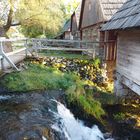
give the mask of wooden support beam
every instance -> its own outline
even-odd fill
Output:
[[[124,76],[122,76],[122,78],[121,82],[133,91],[139,95],[140,95],[140,85],[139,85],[131,80],[127,78]]]
[[[20,70],[16,67],[16,66],[10,59],[3,50],[3,41],[1,41],[0,44],[0,56],[1,54],[3,58],[2,59],[2,64],[1,62],[2,66],[2,69],[4,69],[3,59],[7,59],[5,60],[14,68],[18,71]]]

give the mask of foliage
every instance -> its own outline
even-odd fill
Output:
[[[94,89],[88,89],[86,90],[86,94],[87,94],[94,97],[94,99],[95,99],[102,103],[103,104],[107,104],[111,105],[115,103],[116,101],[115,95],[113,93],[105,92],[104,92],[100,90],[97,90],[99,89],[95,87]]]
[[[60,72],[60,71],[53,68],[50,68],[39,65],[31,64],[29,64],[28,69],[22,72],[15,72],[5,76],[1,82],[1,84],[5,86],[11,91],[23,91],[38,90],[55,89],[61,89],[66,90],[70,87],[76,83],[77,79],[79,79],[78,76],[77,76],[73,74],[68,74]]]
[[[85,113],[85,115],[90,115],[94,117],[98,120],[102,120],[101,116],[102,118],[103,114],[104,116],[105,114],[104,110],[103,110],[100,102],[95,100],[92,96],[88,96],[85,94],[76,95],[78,94],[76,93],[70,93],[72,94],[68,94],[67,97],[67,101],[69,104],[73,104],[78,108],[80,109],[78,110],[83,110],[81,111]]]
[[[75,10],[80,2],[80,0],[71,0],[67,1],[65,0],[61,0],[62,2],[63,4],[64,2],[64,7],[63,5],[62,9],[64,13],[64,18],[65,16],[66,21],[70,18],[72,14]]]
[[[24,0],[20,0],[16,1],[12,0],[1,0],[0,3],[0,8],[2,11],[0,15],[0,23],[6,33],[12,25],[13,26],[21,25],[23,29],[27,28],[27,30],[29,30],[28,28],[32,28],[31,30],[34,35],[37,32],[34,29],[35,25],[37,28],[37,30],[42,32],[42,28],[44,32],[44,33],[48,32],[49,34],[56,35],[60,30],[63,25],[64,20],[64,14],[62,10],[62,6],[64,6],[64,2],[63,4],[62,1],[51,0],[28,0],[30,1]],[[26,34],[30,32],[26,32]]]
[[[19,6],[20,7],[16,15],[24,27],[28,28],[27,29],[31,27],[34,28],[34,26],[35,26],[39,29],[40,29],[40,33],[42,31],[50,34],[50,32],[54,35],[56,35],[58,31],[59,31],[63,24],[63,13],[61,9],[61,5],[63,5],[59,2],[61,1],[51,0],[52,1],[48,0],[39,1],[33,0],[29,1],[25,0],[21,0],[23,1],[20,1]],[[22,11],[23,12],[26,13],[25,15],[21,16]],[[32,30],[32,32],[35,32],[35,30]],[[42,27],[40,28],[37,27]]]
[[[120,121],[125,120],[126,116],[124,113],[121,112],[117,114],[113,114],[115,120]]]
[[[35,38],[39,36],[43,35],[43,31],[42,27],[37,26],[39,25],[35,25],[29,26],[30,25],[26,26],[23,25],[21,28],[21,32],[27,37],[31,38]]]
[[[101,60],[99,58],[95,58],[94,60],[93,58],[93,65],[97,67],[98,66],[101,64]]]

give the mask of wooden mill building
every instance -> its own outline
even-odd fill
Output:
[[[80,18],[81,8],[82,0],[74,12],[71,17],[71,33],[73,37],[74,40],[80,40],[80,36],[79,25]]]
[[[53,38],[57,39],[61,39],[68,40],[72,39],[71,30],[71,19],[70,19],[66,21],[62,29],[62,32],[58,35],[55,37]]]
[[[110,21],[105,24],[102,28],[103,31],[116,32],[118,36],[117,43],[117,56],[116,83],[115,81],[116,93],[119,95],[123,95],[133,91],[139,95],[140,95],[140,0],[128,0],[118,12],[112,17]]]
[[[70,24],[71,26],[71,19],[69,19],[69,21],[68,19],[64,25],[63,30],[63,39],[70,40],[72,36],[71,35]]]
[[[113,31],[106,31],[100,32],[100,30],[103,24],[109,20],[119,9],[124,3],[127,0],[83,0],[82,2],[80,19],[79,28],[79,29],[81,33],[81,39],[84,40],[94,41],[101,42],[106,42],[98,44],[99,50],[98,49],[99,53],[98,54],[102,57],[107,64],[108,77],[111,77],[112,79],[112,72],[114,71],[116,59],[116,42],[117,36],[115,32]],[[89,46],[87,47],[91,47],[93,46]]]

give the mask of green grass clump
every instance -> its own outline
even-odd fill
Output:
[[[114,94],[113,93],[105,92],[101,91],[96,88],[92,89],[91,91],[91,89],[87,89],[86,91],[86,95],[87,94],[94,97],[94,99],[95,99],[102,103],[103,104],[107,104],[111,105],[115,103],[116,102],[116,98]]]
[[[6,75],[1,82],[1,84],[7,88],[8,90],[13,91],[17,91],[21,92],[24,91],[39,90],[56,89],[61,89],[66,90],[73,85],[75,85],[76,81],[80,78],[79,77],[73,74],[69,73],[63,73],[60,71],[54,68],[51,68],[35,64],[29,64],[28,69],[24,71],[20,72],[16,72]]]
[[[125,120],[126,116],[124,113],[121,112],[117,114],[113,114],[114,119],[118,121],[122,121]]]
[[[59,57],[57,58],[62,57],[69,59],[89,59],[89,56],[87,55],[83,55],[80,53],[67,52],[63,51],[48,51],[44,52],[45,51],[41,52],[38,54],[42,56],[53,57]]]
[[[105,111],[103,110],[100,102],[95,100],[92,96],[88,96],[85,94],[81,94],[77,96],[76,94],[68,94],[67,96],[67,100],[69,104],[73,104],[77,106],[81,111],[85,113],[85,115],[89,116],[88,115],[95,117],[96,119],[101,121],[102,120],[102,116],[105,115]]]

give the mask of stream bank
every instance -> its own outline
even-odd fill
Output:
[[[58,90],[64,90],[66,94],[72,95],[72,97],[67,99],[67,105],[70,110],[74,113],[75,117],[80,119],[84,121],[87,126],[92,127],[93,124],[97,124],[103,132],[110,132],[110,135],[113,135],[116,139],[125,140],[125,139],[136,140],[139,138],[139,127],[135,125],[133,121],[131,123],[131,116],[129,120],[126,114],[128,109],[130,109],[129,115],[132,116],[136,115],[138,117],[134,119],[136,122],[139,117],[139,111],[140,113],[139,107],[129,108],[133,105],[128,106],[120,105],[115,103],[114,95],[110,91],[110,86],[105,81],[106,77],[102,76],[104,70],[102,71],[100,64],[98,60],[94,61],[81,60],[77,60],[70,59],[68,60],[64,58],[59,59],[51,57],[53,58],[45,58],[36,59],[36,58],[28,60],[25,64],[27,66],[27,70],[19,73],[12,73],[8,75],[4,76],[2,83],[9,91],[21,93],[30,90],[43,90],[41,91],[53,89]],[[128,126],[126,122],[129,122],[129,130]],[[135,113],[132,111],[135,110]],[[130,133],[133,132],[133,135]],[[75,97],[73,95],[77,95]],[[123,109],[125,106],[125,110]]]

